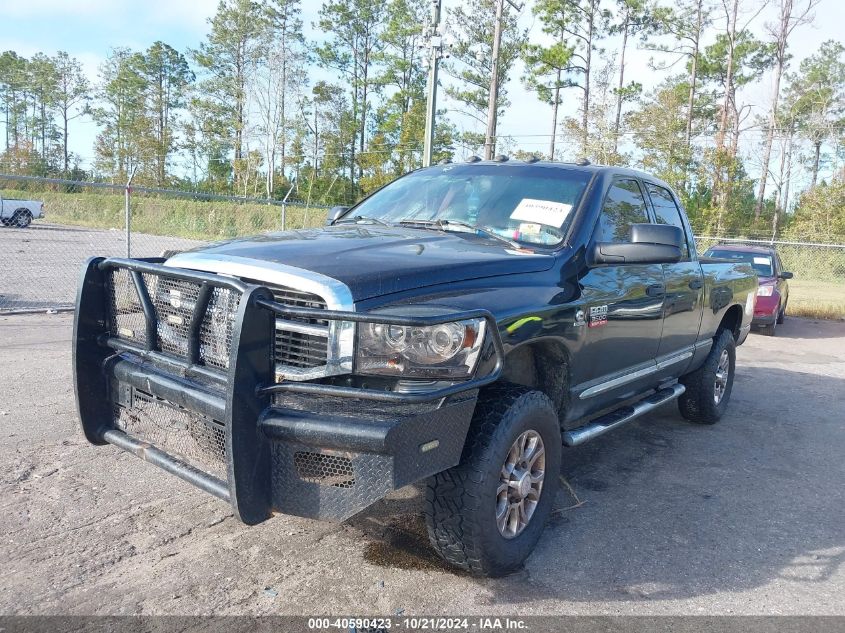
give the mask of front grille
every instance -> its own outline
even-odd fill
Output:
[[[186,360],[188,354],[190,327],[193,311],[200,294],[202,284],[158,275],[143,273],[142,277],[156,314],[157,324],[155,346],[163,352]],[[228,369],[232,340],[232,334],[240,296],[237,292],[224,288],[214,288],[200,325],[199,336],[199,362],[207,366],[223,370]],[[139,297],[130,272],[125,269],[116,269],[111,271],[108,285],[107,310],[111,335],[144,346],[146,342],[145,320]]]
[[[137,389],[131,389],[129,398],[122,398],[122,404],[114,404],[115,426],[133,437],[151,443],[156,447],[209,474],[223,480],[227,479],[227,456],[224,424]]]
[[[294,307],[318,309],[327,309],[327,303],[318,295],[288,288],[268,286],[273,295],[275,301],[284,305]],[[315,324],[326,325],[327,321],[314,319],[296,318],[297,321]]]
[[[324,336],[288,331],[281,329],[277,329],[275,343],[275,357],[277,362],[285,366],[300,368],[313,368],[326,364],[328,339]]]
[[[295,452],[294,457],[294,464],[299,478],[308,482],[340,488],[352,488],[355,484],[355,478],[352,460],[347,457],[337,455],[309,452]]]
[[[276,361],[282,371],[286,368],[305,370],[326,366],[328,354],[328,320],[299,317],[277,318],[274,352]],[[273,295],[275,302],[292,307],[316,309],[327,309],[326,301],[318,295],[285,287],[263,284],[269,288]],[[261,285],[260,281],[244,280]]]

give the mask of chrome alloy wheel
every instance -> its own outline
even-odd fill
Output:
[[[527,430],[518,436],[510,448],[501,470],[500,482],[497,491],[496,521],[500,532],[506,539],[514,538],[524,531],[531,519],[539,501],[545,476],[545,448],[540,434],[532,430]]]
[[[714,401],[717,405],[722,401],[727,387],[730,370],[730,358],[727,350],[722,350],[717,367],[714,388]]]

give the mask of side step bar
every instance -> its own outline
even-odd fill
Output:
[[[679,397],[685,391],[685,387],[679,382],[669,387],[662,389],[633,405],[624,407],[590,422],[582,426],[563,433],[563,444],[570,447],[582,444],[643,415],[653,410],[663,404]]]

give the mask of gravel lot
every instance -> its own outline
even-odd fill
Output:
[[[87,446],[76,427],[70,370],[70,315],[0,315],[0,459],[5,466],[0,484],[0,553],[4,574],[0,589],[0,614],[379,614],[845,614],[845,423],[845,324],[789,319],[774,339],[753,334],[739,352],[737,377],[729,416],[715,427],[696,427],[681,422],[673,405],[581,448],[567,450],[562,474],[572,490],[558,495],[556,516],[524,570],[501,580],[478,580],[446,570],[431,554],[421,533],[419,490],[405,489],[340,526],[281,515],[252,529],[236,523],[225,504],[115,448]]]
[[[0,227],[0,310],[43,309],[72,306],[75,299],[77,280],[82,263],[91,255],[114,256],[125,256],[125,232],[121,230],[107,230],[49,224],[37,221],[26,229]],[[133,233],[131,243],[132,255],[136,257],[159,256],[164,250],[189,248],[199,242],[184,239]]]

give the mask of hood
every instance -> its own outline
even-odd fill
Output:
[[[334,227],[273,233],[211,244],[175,256],[168,260],[167,265],[226,273],[225,261],[271,269],[275,266],[295,275],[291,267],[340,281],[348,287],[354,301],[435,285],[498,275],[537,272],[549,269],[555,260],[551,254],[509,248],[506,244],[470,233],[444,232],[403,227],[386,227],[374,225],[343,225]],[[221,261],[221,266],[215,266],[215,260]]]

